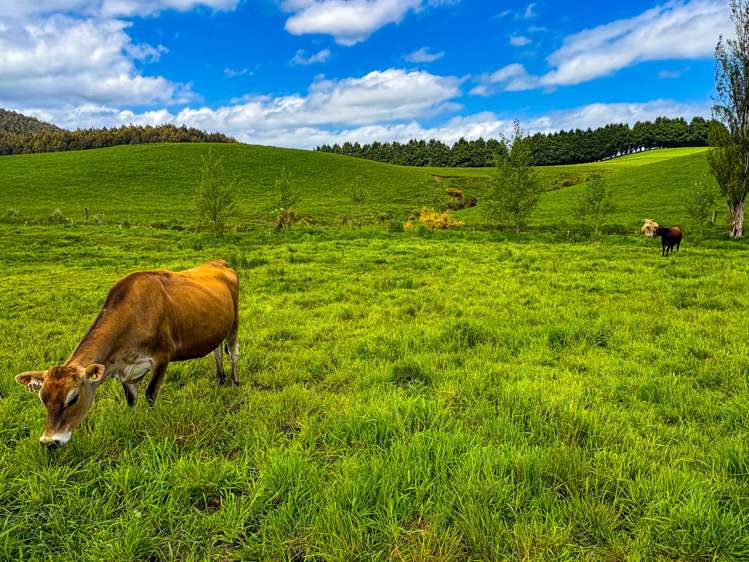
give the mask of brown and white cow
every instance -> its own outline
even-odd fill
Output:
[[[200,358],[214,352],[219,385],[226,382],[223,364],[222,345],[224,341],[230,358],[232,383],[238,385],[237,364],[239,349],[237,340],[239,283],[237,273],[221,259],[181,272],[157,271],[139,272],[128,275],[112,287],[96,319],[73,353],[64,364],[41,371],[26,372],[16,376],[16,381],[38,394],[48,412],[47,424],[39,442],[49,446],[65,445],[91,408],[96,390],[101,383],[110,378],[121,381],[129,406],[136,405],[137,384],[150,370],[152,374],[145,394],[151,405],[155,401],[169,362]]]
[[[643,225],[641,228],[641,235],[652,238],[655,237],[655,233],[660,224],[657,223],[649,218],[643,219]]]

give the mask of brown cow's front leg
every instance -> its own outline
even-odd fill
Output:
[[[134,407],[136,403],[137,399],[137,385],[123,382],[122,384],[125,396],[129,407]]]
[[[226,385],[226,377],[223,362],[223,355],[222,346],[220,345],[213,351],[216,364],[216,374],[218,385]]]
[[[161,385],[163,381],[168,364],[168,360],[161,362],[155,363],[152,369],[152,376],[146,390],[146,397],[150,406],[153,406],[158,395]]]

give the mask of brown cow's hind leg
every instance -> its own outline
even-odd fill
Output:
[[[168,364],[168,360],[162,362],[153,364],[152,375],[146,390],[146,397],[150,406],[153,406],[158,395],[161,385],[163,381]]]
[[[239,384],[237,373],[237,364],[239,356],[239,344],[236,338],[236,334],[233,334],[230,338],[227,343],[227,347],[231,365],[231,372],[232,384],[236,386]]]
[[[221,344],[213,351],[216,364],[216,373],[217,381],[219,385],[226,385],[226,377],[223,362],[223,354]]]

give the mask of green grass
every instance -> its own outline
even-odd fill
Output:
[[[205,236],[143,229],[2,227],[2,349],[0,389],[0,554],[1,558],[118,560],[291,559],[340,560],[367,559],[468,560],[574,558],[605,559],[737,559],[749,557],[749,469],[746,444],[749,437],[749,353],[746,340],[749,272],[749,249],[714,243],[666,260],[647,241],[621,240],[601,245],[503,242],[488,234],[445,233],[429,239],[367,231],[348,241],[334,232],[230,236],[217,246]],[[103,386],[90,416],[66,448],[50,453],[36,443],[45,419],[42,404],[13,381],[13,373],[64,361],[91,321],[109,286],[129,270],[153,267],[182,268],[218,255],[242,265],[240,388],[215,388],[211,359],[171,365],[158,405],[129,411],[115,382]]]
[[[719,239],[717,227],[702,247],[687,241],[679,255],[662,260],[658,242],[620,233],[595,246],[566,230],[579,186],[555,187],[560,178],[584,178],[591,168],[605,172],[617,196],[616,229],[632,231],[643,216],[685,224],[684,198],[696,176],[706,171],[703,154],[679,154],[645,165],[602,164],[540,170],[550,182],[529,236],[487,230],[479,208],[461,214],[470,223],[464,231],[390,234],[383,227],[337,228],[350,175],[362,175],[375,195],[369,208],[405,212],[430,190],[455,182],[481,194],[486,187],[478,171],[436,183],[430,170],[407,169],[329,155],[240,146],[223,152],[230,175],[245,178],[240,220],[263,224],[216,240],[205,233],[118,225],[0,225],[0,348],[0,560],[119,560],[739,560],[749,558],[749,315],[749,247]],[[182,269],[216,257],[228,258],[241,274],[240,388],[216,387],[212,358],[170,365],[158,403],[150,410],[143,399],[131,412],[117,383],[103,384],[88,418],[65,447],[50,452],[37,444],[46,418],[41,402],[14,382],[13,374],[64,362],[87,329],[111,285],[129,271],[153,268]],[[57,206],[71,217],[85,202],[92,214],[185,225],[193,221],[190,196],[201,150],[182,145],[0,158],[0,205],[43,217]],[[284,164],[302,182],[306,214],[324,225],[277,233],[267,228],[268,186]]]

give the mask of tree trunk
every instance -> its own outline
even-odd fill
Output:
[[[729,208],[729,229],[728,233],[730,238],[741,238],[743,235],[744,209],[744,200],[742,200],[731,204]]]

